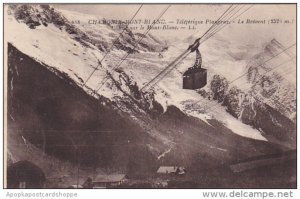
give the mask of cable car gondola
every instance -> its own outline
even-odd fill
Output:
[[[192,45],[188,48],[191,49],[191,52],[196,52],[196,59],[195,63],[193,67],[188,68],[188,70],[184,72],[183,77],[183,89],[191,89],[193,90],[203,88],[207,83],[207,69],[201,68],[202,63],[202,59],[199,49],[198,51],[199,43],[200,42],[194,42],[196,43]]]

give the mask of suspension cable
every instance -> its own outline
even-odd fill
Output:
[[[98,68],[102,63],[102,62],[108,54],[112,49],[115,44],[120,38],[125,31],[131,23],[132,21],[136,16],[141,9],[143,5],[142,3],[136,12],[135,12],[133,16],[130,20],[129,22],[123,30],[119,35],[117,39],[115,39],[109,49],[100,61],[98,61],[98,64],[89,76],[85,81],[83,85],[84,87],[86,84],[93,75]]]
[[[286,48],[282,51],[273,56],[269,59],[265,61],[257,67],[264,65],[262,64],[264,64],[270,61],[281,54],[285,52],[297,44],[295,43]],[[247,70],[246,72],[234,79],[229,82],[228,85],[229,85],[238,80],[249,73],[248,72]],[[205,98],[202,99],[197,101],[191,104],[190,106],[192,106],[199,103],[205,99]]]
[[[154,20],[149,28],[142,34],[143,36],[140,36],[138,42],[137,40],[135,47],[134,45],[133,51],[134,51],[138,44],[143,40],[145,35],[149,34],[148,33],[156,23],[166,12],[171,6],[172,5],[170,5],[166,7],[158,17],[158,18]],[[129,53],[127,53],[121,60],[118,65],[112,68],[112,70],[113,70],[121,66],[121,65],[129,55]],[[99,88],[95,91],[97,92],[101,89],[104,84],[108,81],[107,75],[106,75],[101,82]]]
[[[187,50],[184,52],[179,56],[164,69],[141,88],[140,91],[145,91],[147,87],[149,88],[154,86],[172,71],[183,59],[187,57],[187,55],[191,53],[189,52],[191,51]],[[222,20],[229,15],[232,11],[238,7],[238,5],[231,10],[230,9],[234,5],[231,5],[218,19],[202,36],[195,40],[197,41],[201,40],[205,35],[210,34],[209,31],[212,30],[216,30],[212,28],[216,27],[218,25],[220,20],[222,19]],[[231,14],[230,19],[240,11],[243,7],[243,5],[241,8],[232,15]],[[238,16],[239,16],[244,13],[245,13],[249,8],[246,10]],[[175,64],[176,62],[180,59],[182,59],[176,64]],[[211,35],[209,35],[209,37],[210,39]],[[225,26],[221,27],[224,28],[224,27]],[[206,37],[205,40],[207,40]],[[176,66],[173,66],[174,64]],[[222,29],[218,30],[219,31]],[[153,84],[152,86],[150,85]],[[226,23],[225,25],[227,25]],[[189,53],[187,54],[185,53]]]
[[[220,31],[229,24],[223,24],[223,26],[219,29],[216,31],[211,35],[203,41],[201,42],[203,43],[207,40],[214,36],[214,35]],[[246,9],[240,14],[230,21],[230,23],[240,16],[246,12],[255,5],[252,5],[250,6]]]
[[[263,77],[261,77],[251,86],[253,87],[258,83],[259,83],[260,80],[265,77],[266,74],[276,69],[281,66],[286,64],[286,63],[290,62],[297,57],[293,57],[287,61],[283,62],[280,64],[265,72],[262,76]],[[204,110],[206,112],[208,110],[209,110],[214,107],[218,105],[218,103]]]

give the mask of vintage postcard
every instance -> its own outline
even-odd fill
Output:
[[[296,4],[215,4],[4,4],[4,188],[85,188],[89,189],[106,188],[156,188],[297,188],[296,127]]]

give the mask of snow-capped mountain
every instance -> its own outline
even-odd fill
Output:
[[[263,75],[271,65],[260,65],[266,60],[284,48],[278,41],[274,40],[267,44],[263,52],[255,45],[227,47],[231,44],[220,36],[202,48],[204,67],[209,69],[209,82],[206,88],[197,92],[182,89],[182,73],[189,67],[193,65],[194,57],[190,56],[156,86],[144,92],[140,92],[140,88],[158,73],[187,47],[189,43],[171,44],[150,34],[144,35],[132,32],[128,27],[120,37],[123,28],[116,29],[106,24],[95,25],[81,22],[91,19],[100,20],[102,17],[55,9],[47,5],[14,5],[5,7],[6,46],[8,54],[8,109],[9,129],[21,129],[21,136],[31,144],[51,156],[72,161],[80,156],[87,165],[92,165],[97,168],[113,167],[117,170],[128,169],[132,172],[155,169],[158,164],[183,164],[191,167],[202,162],[204,168],[216,167],[222,164],[254,156],[295,148],[295,124],[290,119],[295,117],[295,88],[292,83],[285,80],[281,72],[271,73],[267,76]],[[23,147],[15,148],[8,145],[11,159],[21,159],[20,151]],[[226,85],[231,77],[236,77],[246,72],[249,74],[230,86]],[[16,142],[13,130],[10,131],[8,144]],[[95,148],[82,147],[80,155],[76,154],[80,147],[89,145]],[[27,132],[26,129],[37,129],[36,132]],[[273,133],[274,125],[280,127]],[[80,18],[81,23],[72,23]],[[261,75],[269,79],[260,80]],[[284,131],[289,125],[288,134]],[[58,148],[67,143],[62,150]],[[150,167],[145,168],[141,166],[146,164]],[[23,118],[32,118],[25,122]],[[290,54],[283,54],[287,59]],[[224,92],[219,92],[222,85]],[[121,59],[129,54],[123,62]],[[115,40],[114,48],[110,48]],[[211,47],[218,44],[219,48]]]
[[[262,53],[258,54],[252,58],[248,65],[248,78],[250,82],[254,84],[252,88],[253,94],[263,100],[268,104],[278,110],[283,114],[291,119],[295,120],[296,104],[296,91],[295,54],[292,53],[294,49],[290,49],[280,55],[279,53],[283,51],[288,47],[285,47],[281,44],[275,39],[271,41],[266,45],[264,50]],[[278,55],[274,60],[271,60],[267,63],[261,64],[272,57]]]
[[[217,101],[223,105],[229,113],[244,123],[252,126],[262,132],[265,137],[276,135],[278,141],[285,145],[287,140],[295,140],[295,135],[294,131],[295,127],[296,101],[295,73],[293,71],[295,68],[295,61],[293,55],[294,48],[283,47],[275,38],[265,45],[261,52],[249,58],[244,66],[244,70],[234,78],[227,77],[226,74],[220,73],[213,75],[209,86],[206,89],[198,91],[202,96]],[[284,134],[288,135],[286,140],[282,139]]]

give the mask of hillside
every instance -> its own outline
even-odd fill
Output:
[[[138,90],[159,72],[187,46],[183,42],[180,47],[169,45],[159,58],[158,53],[168,44],[152,35],[140,35],[127,29],[112,49],[109,48],[120,32],[108,25],[74,24],[75,16],[83,20],[92,17],[99,20],[101,16],[93,16],[62,10],[58,10],[46,5],[6,5],[5,26],[10,34],[5,35],[5,47],[8,53],[7,81],[8,123],[7,130],[8,152],[11,162],[27,159],[32,161],[43,169],[51,187],[65,187],[76,182],[74,169],[79,168],[83,171],[79,176],[81,183],[89,176],[93,177],[100,173],[126,173],[130,179],[151,179],[159,166],[170,165],[186,166],[191,175],[199,176],[208,169],[217,169],[234,162],[258,156],[281,152],[295,148],[296,129],[293,120],[295,94],[288,95],[290,103],[281,109],[273,101],[281,96],[287,84],[289,90],[293,90],[293,84],[289,84],[275,74],[271,77],[277,86],[276,94],[265,97],[265,87],[248,90],[232,87],[222,95],[214,93],[215,75],[222,73],[222,68],[213,67],[209,74],[209,82],[206,88],[197,92],[182,89],[182,72],[193,63],[194,57],[190,56],[155,87],[144,92]],[[256,65],[246,64],[248,59],[254,60],[261,55],[266,59],[272,55],[254,49],[258,55],[244,56],[216,50],[210,54],[209,60],[204,60],[205,67],[209,67],[212,60],[218,56],[224,56],[223,63],[233,67],[242,64],[244,70],[234,72],[241,73]],[[255,78],[250,74],[242,80],[250,84],[262,73],[260,68]],[[115,68],[120,62],[120,56],[129,55],[120,68]],[[257,101],[247,95],[251,92],[254,97],[263,100]],[[53,185],[53,178],[63,180]],[[281,46],[273,39],[271,45]],[[104,60],[100,63],[105,53],[109,52]],[[137,37],[145,37],[140,43]],[[95,69],[93,76],[89,79],[90,75]],[[213,110],[206,109],[213,105]],[[229,45],[224,41],[221,45]],[[195,104],[200,99],[201,103]]]

